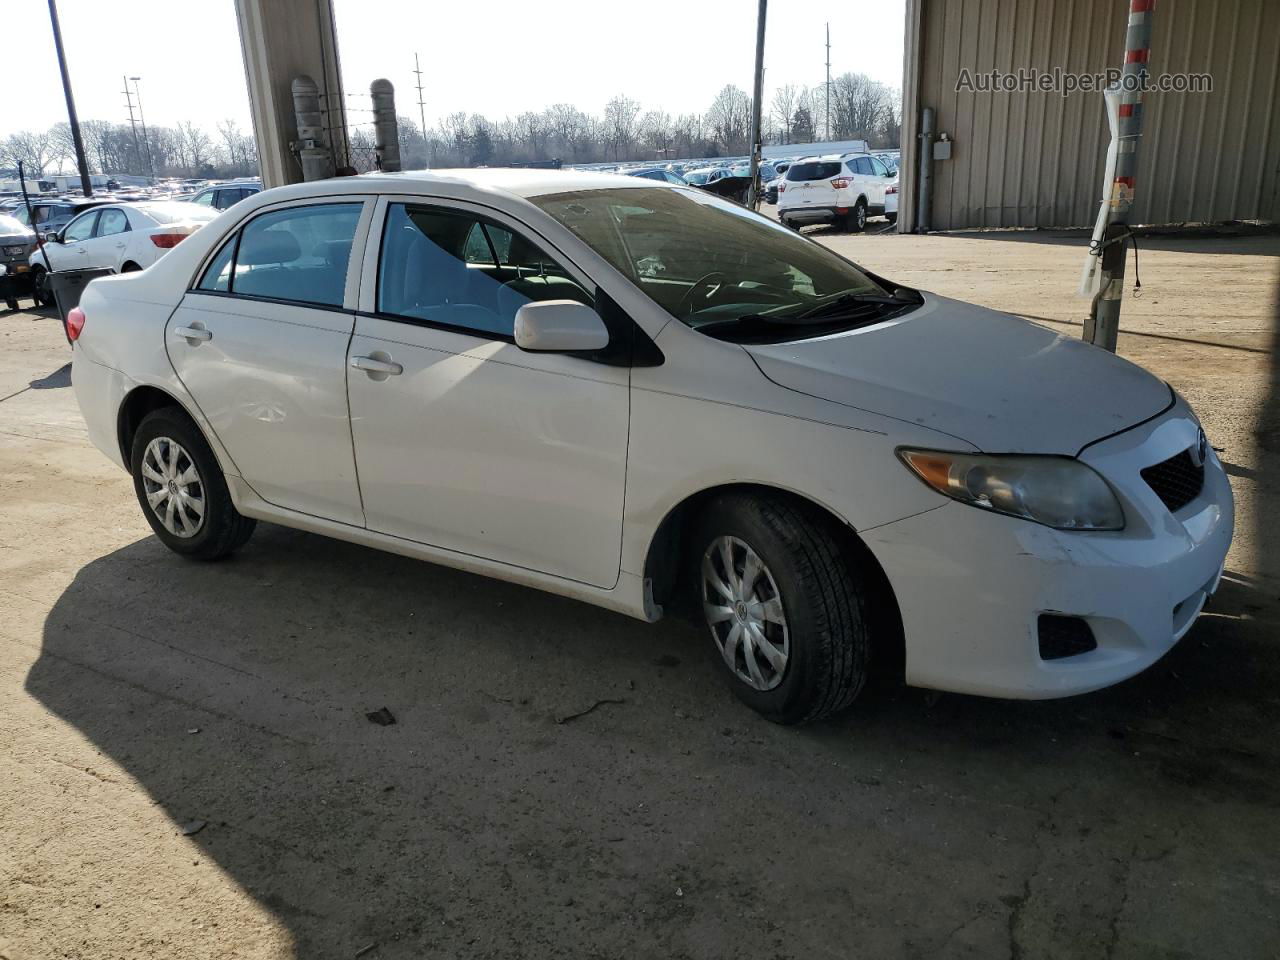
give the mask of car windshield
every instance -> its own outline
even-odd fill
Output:
[[[711,171],[694,171],[684,174],[685,179],[691,184],[700,185],[704,184],[710,179]]]
[[[900,312],[921,302],[911,291],[890,292],[832,251],[736,204],[697,190],[683,189],[619,188],[535,196],[530,201],[560,222],[625,275],[661,307],[692,328],[716,337],[744,342],[793,340],[884,318],[891,312]]]

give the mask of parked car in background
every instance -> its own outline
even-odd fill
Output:
[[[765,201],[770,204],[776,204],[778,200],[779,187],[784,182],[786,170],[791,166],[792,161],[777,161],[774,167],[774,175],[765,183],[763,194]]]
[[[29,262],[38,300],[43,303],[53,302],[46,272],[74,269],[105,268],[120,274],[145,269],[217,215],[215,210],[172,201],[141,201],[136,203],[103,205],[83,212],[61,231],[46,238],[43,250],[30,253]]]
[[[685,186],[689,185],[687,180],[681,176],[664,168],[652,167],[654,168],[644,168],[632,169],[624,171],[625,175],[678,185]]]
[[[17,297],[30,295],[32,288],[28,258],[36,246],[36,237],[32,229],[11,216],[0,214],[0,296],[9,310],[17,310]]]
[[[886,187],[885,196],[885,215],[886,219],[890,225],[896,224],[898,217],[898,203],[899,181],[896,180]]]
[[[110,202],[107,198],[93,197],[89,198],[72,198],[49,200],[32,200],[30,206],[30,218],[25,205],[16,207],[11,215],[24,225],[33,226],[42,238],[63,229],[82,211]]]
[[[727,168],[719,167],[711,167],[688,171],[683,175],[686,182],[694,186],[703,187],[732,175]]]
[[[187,201],[197,205],[208,206],[219,211],[229,208],[239,201],[262,191],[261,181],[236,181],[210,186],[198,192]]]
[[[184,557],[212,560],[242,547],[260,519],[525,584],[652,621],[687,601],[726,683],[749,706],[776,722],[804,722],[849,706],[878,665],[919,686],[1014,699],[1062,697],[1114,684],[1152,665],[1185,634],[1220,581],[1235,516],[1228,477],[1187,402],[1159,378],[1115,355],[1030,321],[896,285],[740,206],[691,189],[601,173],[492,169],[342,178],[281,187],[243,202],[144,272],[94,280],[68,318],[75,390],[90,441],[132,475],[138,505],[160,542]]]
[[[803,225],[817,223],[834,223],[856,233],[865,229],[868,217],[885,215],[886,189],[890,183],[896,183],[896,177],[880,159],[867,154],[855,154],[806,158],[793,164],[788,170],[779,195],[779,219],[783,224],[797,229]]]

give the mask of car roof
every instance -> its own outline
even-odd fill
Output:
[[[386,193],[414,193],[420,188],[427,192],[439,186],[468,186],[482,191],[508,194],[519,198],[596,189],[652,189],[652,182],[629,175],[590,171],[519,168],[468,168],[367,174],[350,177],[339,177],[283,187],[256,195],[280,200],[328,194],[347,194],[355,192]]]

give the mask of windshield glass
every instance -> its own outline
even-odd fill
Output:
[[[684,175],[685,179],[690,183],[698,185],[705,184],[710,177],[710,171],[692,171]]]
[[[577,235],[668,312],[691,327],[716,336],[735,336],[734,326],[749,327],[772,340],[815,335],[814,327],[841,319],[847,328],[851,312],[866,320],[869,307],[906,306],[853,266],[826,248],[732,202],[696,190],[679,188],[618,188],[536,196],[529,199]],[[851,305],[854,298],[869,298],[877,303]]]

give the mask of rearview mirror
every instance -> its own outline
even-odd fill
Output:
[[[56,230],[45,234],[43,238],[45,242],[59,243],[60,245],[63,241],[61,232]]]
[[[603,321],[593,308],[573,300],[548,300],[528,303],[518,309],[515,316],[515,342],[521,349],[533,352],[557,352],[566,353],[603,350],[609,343],[609,333]]]

